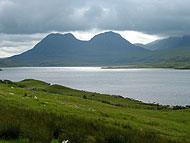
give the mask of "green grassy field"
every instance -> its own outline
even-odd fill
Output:
[[[20,82],[0,81],[0,143],[57,143],[68,139],[70,143],[120,143],[190,143],[190,108],[185,108],[177,106],[173,108],[166,106],[152,104],[148,104],[121,97],[122,96],[113,96],[76,90],[59,85],[51,85],[42,81],[28,79]]]

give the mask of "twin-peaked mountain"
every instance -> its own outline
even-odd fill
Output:
[[[94,65],[120,65],[135,62],[138,58],[141,55],[149,53],[149,50],[136,46],[132,44],[125,39],[120,35],[116,33],[112,32],[105,32],[94,36],[91,40],[87,41],[83,41],[76,39],[71,33],[65,34],[51,34],[46,37],[37,44],[34,48],[19,55],[14,56],[7,59],[17,62],[24,63],[25,65],[38,66],[71,66]]]
[[[71,33],[65,34],[50,34],[40,41],[34,48],[19,55],[13,56],[9,58],[0,60],[0,66],[98,66],[111,65],[115,66],[124,65],[146,64],[165,63],[190,63],[190,36],[175,37],[171,37],[164,39],[155,41],[151,43],[144,45],[134,45],[125,39],[120,35],[116,33],[112,32],[106,32],[94,36],[91,40],[87,41],[83,41],[76,39]]]

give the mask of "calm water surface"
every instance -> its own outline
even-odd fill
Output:
[[[3,70],[0,74],[0,79],[7,79],[15,81],[19,81],[25,79],[37,79],[45,81],[54,84],[59,84],[67,86],[72,88],[94,92],[105,93],[115,95],[120,95],[131,98],[139,100],[146,102],[154,102],[167,105],[190,105],[190,70],[159,69],[102,69],[98,67],[19,67],[17,68],[3,68]]]

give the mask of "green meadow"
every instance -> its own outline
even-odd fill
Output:
[[[27,79],[20,82],[12,82],[8,80],[0,81],[0,143],[60,143],[64,140],[69,140],[69,143],[190,143],[190,110],[189,106],[185,107],[177,106],[174,107],[164,106],[157,104],[149,104],[118,96],[114,96],[96,93],[81,91],[69,88],[59,85],[51,85],[42,81]]]

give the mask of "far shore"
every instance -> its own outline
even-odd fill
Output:
[[[186,70],[190,70],[190,67],[181,66],[177,67],[179,66],[174,67],[176,66],[111,66],[109,67],[101,67],[101,69],[134,69],[149,68],[157,68],[172,69]]]

